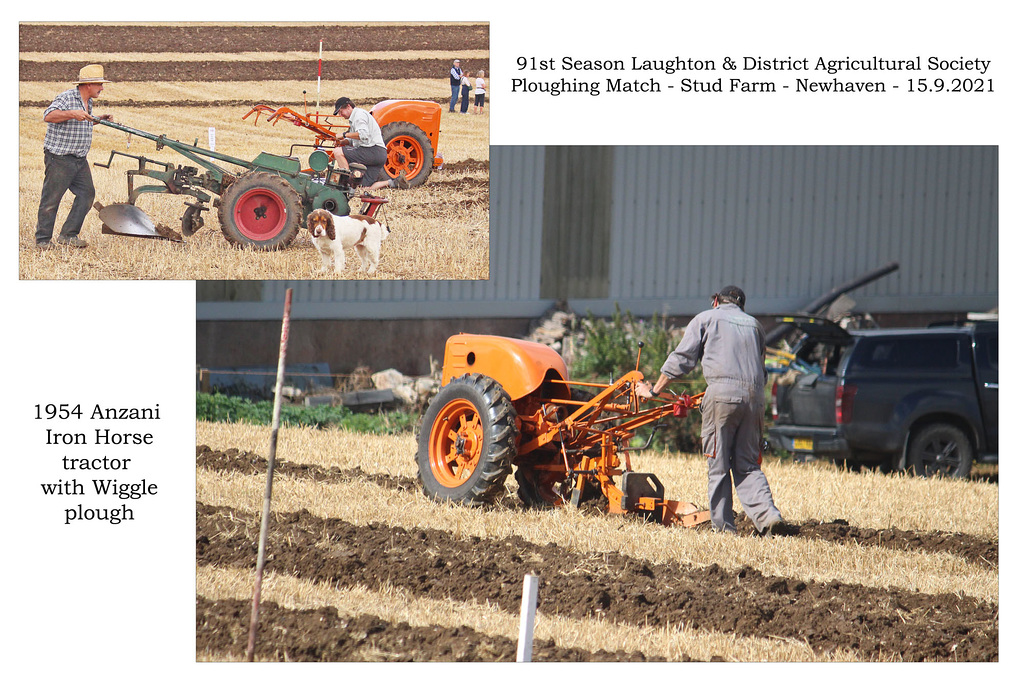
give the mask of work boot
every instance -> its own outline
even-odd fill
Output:
[[[410,184],[406,177],[406,170],[401,170],[396,179],[397,185],[401,190],[409,189]]]
[[[36,249],[41,251],[54,249],[55,245],[48,241],[46,242],[39,242],[35,244]]]
[[[792,536],[797,534],[797,528],[787,523],[780,517],[770,520],[761,533],[764,537],[783,536]]]
[[[63,237],[58,237],[55,241],[59,244],[70,246],[77,248],[84,248],[88,247],[88,243],[77,236],[72,236],[67,238]]]

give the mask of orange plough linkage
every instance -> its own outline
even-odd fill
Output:
[[[267,121],[273,125],[280,121],[285,121],[312,131],[315,135],[314,145],[321,146],[328,142],[331,146],[336,146],[340,134],[349,128],[347,124],[334,123],[330,122],[331,115],[317,113],[313,114],[302,114],[286,106],[275,108],[264,104],[260,104],[252,107],[242,118],[244,120],[255,113],[253,121],[254,125],[258,122],[261,114],[267,115]]]
[[[643,374],[636,370],[627,373],[614,383],[608,385],[557,380],[548,380],[563,385],[603,388],[598,394],[588,401],[568,399],[548,399],[545,404],[572,411],[559,421],[532,425],[537,436],[521,444],[518,451],[519,458],[553,443],[562,453],[562,465],[574,484],[569,503],[578,506],[586,481],[596,481],[609,502],[609,512],[614,514],[639,513],[652,520],[667,525],[693,526],[710,520],[710,513],[692,504],[664,498],[664,488],[653,474],[633,471],[629,453],[640,449],[625,446],[638,429],[670,416],[685,417],[690,409],[699,408],[703,394],[674,396],[672,400],[650,399],[650,407],[642,408],[635,389],[643,379]],[[620,485],[615,485],[614,476],[621,476]],[[540,413],[551,413],[550,408]]]

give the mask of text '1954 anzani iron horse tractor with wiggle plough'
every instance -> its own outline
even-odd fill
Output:
[[[633,471],[630,452],[645,449],[628,446],[637,430],[669,416],[685,417],[690,409],[699,407],[702,395],[679,395],[666,402],[656,398],[642,408],[635,389],[644,378],[638,367],[609,384],[568,381],[566,364],[556,351],[542,344],[496,336],[461,334],[450,337],[445,347],[442,386],[425,413],[419,439],[417,458],[419,477],[425,493],[436,500],[457,502],[473,506],[489,503],[504,491],[504,482],[514,467],[520,500],[532,507],[579,506],[584,500],[605,496],[611,514],[635,513],[665,525],[693,526],[709,520],[709,512],[691,504],[666,499],[664,487],[654,474]]]

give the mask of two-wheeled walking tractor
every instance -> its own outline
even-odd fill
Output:
[[[181,222],[182,234],[188,238],[205,225],[204,213],[216,207],[222,232],[230,244],[262,250],[276,250],[286,247],[298,234],[307,215],[315,209],[325,209],[337,215],[350,214],[349,202],[358,192],[360,165],[352,164],[350,169],[336,168],[330,155],[322,149],[315,149],[308,155],[308,168],[302,169],[294,148],[311,145],[292,145],[288,157],[262,152],[252,162],[200,147],[197,142],[189,144],[105,120],[95,119],[95,123],[155,142],[157,151],[167,147],[194,162],[195,166],[173,164],[113,149],[106,163],[94,163],[96,167],[109,168],[116,155],[136,159],[138,167],[127,171],[129,201],[98,208],[105,233],[139,237],[166,238],[166,231],[157,230],[149,216],[135,205],[143,194],[181,195],[189,198]],[[364,193],[358,196],[362,203],[360,213],[372,217],[388,199]],[[136,185],[136,178],[152,178],[156,183]]]
[[[632,470],[631,453],[644,448],[629,445],[637,430],[670,416],[685,417],[690,409],[699,407],[703,394],[675,396],[672,400],[652,399],[643,405],[635,392],[644,375],[637,368],[608,384],[569,381],[566,364],[554,349],[538,343],[487,335],[458,334],[447,339],[441,388],[427,408],[419,437],[417,465],[424,492],[433,499],[476,506],[491,502],[504,491],[505,478],[514,470],[520,499],[530,507],[579,506],[584,500],[605,496],[610,514],[634,513],[666,525],[694,526],[709,520],[711,514],[695,505],[667,499],[664,487],[654,474]]]

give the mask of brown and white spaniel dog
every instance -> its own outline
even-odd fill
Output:
[[[344,248],[354,248],[360,258],[362,270],[366,271],[368,275],[374,275],[379,261],[381,244],[387,237],[390,231],[387,225],[364,215],[337,216],[323,209],[315,209],[307,216],[307,226],[312,235],[314,244],[320,253],[322,260],[322,271],[328,271],[333,256],[335,274],[343,272],[345,267]]]

